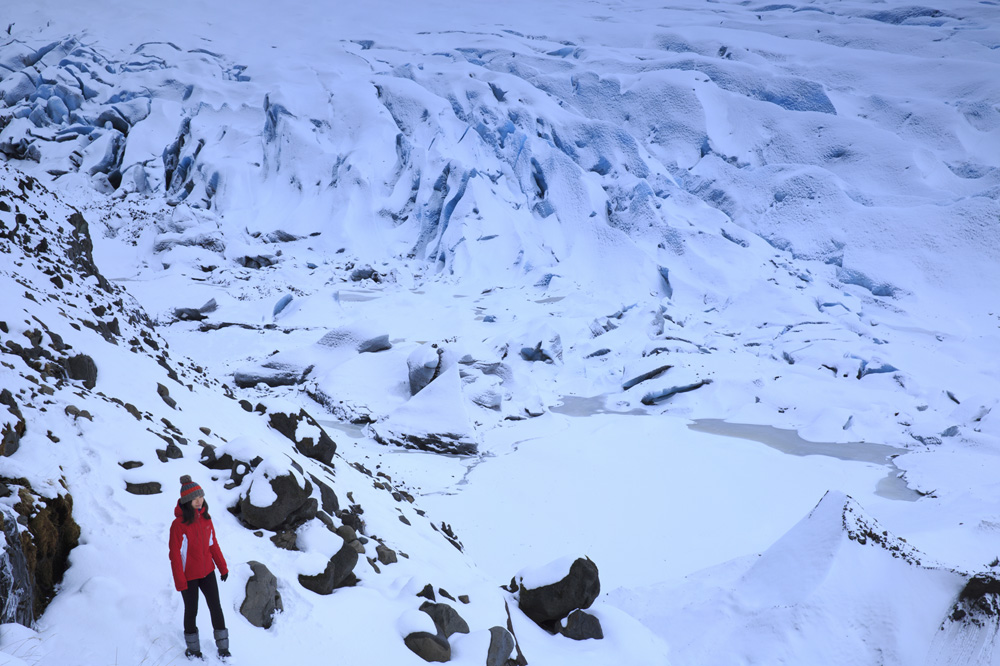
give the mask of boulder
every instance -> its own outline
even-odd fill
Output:
[[[380,543],[376,548],[377,559],[381,564],[386,565],[398,562],[397,555],[395,551]]]
[[[560,627],[559,633],[567,637],[575,640],[598,639],[604,639],[603,630],[598,618],[581,610],[573,610],[566,619],[565,625]]]
[[[358,551],[349,544],[345,542],[338,552],[329,560],[323,572],[315,575],[299,575],[298,580],[302,586],[318,594],[325,595],[331,594],[335,588],[344,586],[353,580],[352,572],[359,559]]]
[[[303,409],[297,414],[288,414],[281,412],[272,412],[269,417],[269,425],[294,443],[297,450],[304,455],[327,465],[331,464],[337,445],[313,417]]]
[[[366,264],[366,265],[354,269],[350,276],[351,281],[355,282],[359,282],[366,279],[371,279],[378,282],[379,275],[371,266]]]
[[[522,575],[520,582],[519,608],[532,620],[549,631],[555,631],[557,623],[575,610],[588,608],[596,599],[601,591],[597,566],[588,558],[579,558],[572,562],[567,573],[560,580],[534,588],[526,586]],[[545,569],[557,566],[562,563],[554,563]]]
[[[161,493],[161,483],[153,481],[152,482],[138,483],[134,483],[126,482],[126,491],[135,495],[153,495]]]
[[[495,626],[490,629],[491,638],[486,660],[486,666],[506,666],[515,646],[514,638],[506,628],[499,626]]]
[[[71,379],[82,381],[85,387],[89,389],[95,388],[98,371],[96,364],[90,356],[83,354],[78,354],[67,359],[67,373]]]
[[[423,603],[419,609],[429,615],[433,621],[439,636],[445,639],[456,633],[469,633],[470,631],[468,624],[458,613],[454,608],[447,604],[443,603],[434,603],[429,601]]]
[[[0,456],[10,456],[18,450],[21,439],[27,431],[26,422],[20,410],[17,402],[7,388],[0,390],[0,404],[6,406],[10,416],[0,414],[0,452]]]
[[[263,465],[254,470],[247,492],[241,496],[238,506],[243,521],[252,527],[276,531],[280,528],[289,529],[314,517],[318,509],[318,502],[311,497],[312,491],[311,483],[290,471],[285,474],[271,476]]]
[[[447,640],[428,632],[415,632],[408,635],[404,638],[404,643],[408,648],[427,662],[448,662],[451,658],[451,647]]]
[[[275,613],[283,609],[281,597],[277,587],[277,579],[264,564],[256,561],[248,561],[253,573],[246,583],[245,598],[240,607],[239,612],[254,626],[268,629],[272,624]]]

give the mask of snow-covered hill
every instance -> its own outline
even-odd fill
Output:
[[[3,653],[28,663],[93,663],[116,651],[124,661],[168,663],[180,653],[178,597],[169,589],[164,540],[179,475],[201,476],[232,560],[263,562],[276,575],[286,610],[269,630],[239,624],[232,632],[236,657],[267,663],[295,647],[307,661],[336,651],[350,663],[419,663],[402,636],[426,620],[414,595],[428,583],[471,598],[459,608],[473,632],[452,642],[454,662],[481,663],[495,626],[510,626],[530,663],[667,663],[730,663],[741,660],[910,664],[929,649],[933,663],[990,663],[995,615],[950,620],[969,577],[989,571],[1000,550],[998,372],[990,354],[1000,340],[1000,158],[1000,34],[992,2],[959,2],[933,9],[892,2],[732,3],[509,3],[502,7],[436,2],[416,8],[386,1],[354,6],[150,6],[42,1],[14,9],[0,44],[0,151],[3,155],[3,404],[8,405],[2,465],[7,523],[70,497],[80,535],[58,594],[32,631],[4,624]],[[599,565],[605,595],[593,606],[606,638],[577,643],[532,625],[501,586],[520,568],[588,555]],[[868,512],[920,552],[910,559],[855,549],[858,530],[829,516]],[[298,582],[364,540],[354,585],[320,597]],[[254,524],[266,483],[280,477],[305,513]],[[226,596],[235,614],[251,571],[247,564]],[[872,583],[880,602],[844,590]],[[817,636],[846,635],[834,648]],[[98,620],[96,606],[119,609]]]

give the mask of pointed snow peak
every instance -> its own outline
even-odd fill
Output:
[[[908,544],[905,539],[895,536],[881,526],[876,519],[866,514],[862,508],[853,498],[840,492],[828,491],[820,501],[814,512],[826,503],[840,507],[843,533],[852,541],[860,545],[868,545],[881,548],[895,558],[899,558],[911,564],[920,566],[925,559],[924,554]]]

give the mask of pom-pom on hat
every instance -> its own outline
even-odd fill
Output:
[[[190,476],[186,475],[180,477],[181,488],[180,495],[180,502],[185,503],[193,501],[196,497],[204,497],[204,492],[198,483],[193,482]]]

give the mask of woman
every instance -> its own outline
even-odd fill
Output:
[[[228,634],[221,606],[215,568],[219,569],[222,581],[227,581],[228,568],[219,546],[202,488],[186,475],[180,478],[181,486],[180,498],[175,509],[175,519],[170,527],[169,554],[176,589],[181,592],[184,604],[184,634],[187,647],[185,656],[201,658],[200,641],[196,623],[199,589],[204,594],[211,616],[219,657],[225,658],[230,656]]]

